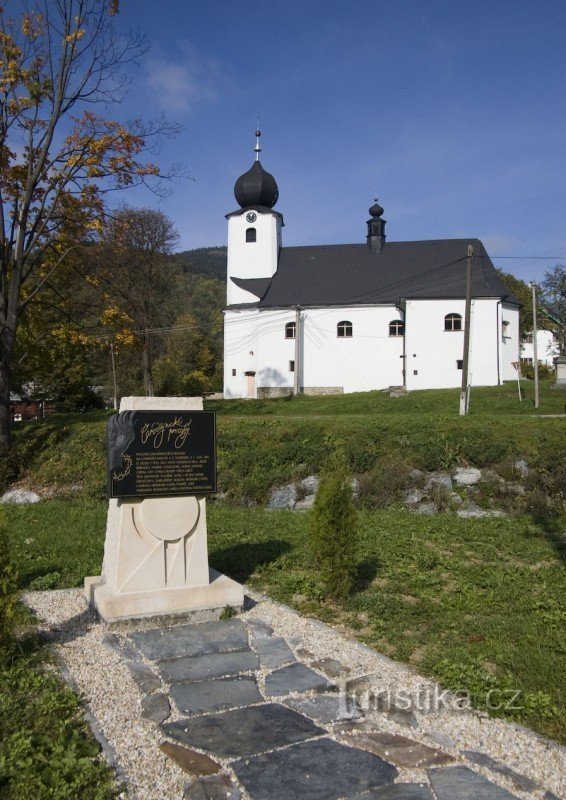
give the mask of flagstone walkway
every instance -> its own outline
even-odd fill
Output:
[[[367,674],[377,667],[380,680],[406,681],[413,690],[426,680],[328,627],[265,599],[250,611],[232,619],[156,627],[148,620],[135,628],[105,628],[86,607],[79,591],[30,593],[25,599],[38,615],[45,635],[91,712],[90,720],[127,787],[123,799],[138,800],[362,800],[561,800],[547,788],[557,786],[556,775],[564,765],[563,750],[531,733],[471,712],[460,712],[450,719],[389,704],[378,709],[362,709],[337,688],[337,684],[364,689]],[[514,767],[525,762],[525,774]],[[525,757],[532,750],[531,764]]]

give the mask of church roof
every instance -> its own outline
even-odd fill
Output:
[[[510,303],[520,303],[501,280],[480,239],[444,239],[437,240],[385,243],[381,252],[371,252],[367,244],[325,245],[281,248],[277,272],[270,281],[232,278],[235,284],[258,297],[258,308],[304,306],[349,305],[397,302],[401,298],[464,298],[466,294],[467,245],[472,244],[474,249],[472,297],[499,297]]]

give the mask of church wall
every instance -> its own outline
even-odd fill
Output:
[[[249,382],[245,372],[257,372],[257,345],[258,313],[257,309],[246,309],[241,311],[226,311],[224,321],[224,397],[228,399],[233,398],[244,398],[248,396],[249,390]],[[236,370],[236,376],[231,373]]]
[[[408,390],[457,387],[461,385],[462,371],[456,362],[463,360],[465,304],[464,299],[444,300],[409,300],[406,305],[406,336],[407,386]],[[500,326],[498,319],[497,299],[481,298],[472,300],[469,373],[471,385],[498,385],[497,355]],[[462,318],[462,331],[445,331],[444,326],[445,315],[453,313],[460,314]]]

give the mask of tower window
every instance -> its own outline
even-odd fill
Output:
[[[509,337],[509,329],[510,325],[509,321],[502,320],[502,337],[504,338]]]
[[[234,367],[232,370],[232,376],[236,376],[236,370]]]
[[[463,369],[463,359],[458,359],[456,362],[458,371]]]
[[[246,242],[256,242],[256,229],[252,227],[246,229]]]
[[[337,335],[339,338],[352,337],[353,335],[353,324],[349,321],[340,321],[337,325]]]
[[[294,339],[296,336],[296,322],[293,321],[286,324],[285,327],[285,339]]]
[[[389,337],[399,337],[404,335],[404,322],[401,320],[394,320],[389,323]]]
[[[290,360],[289,363],[289,370],[290,372],[294,372],[295,370],[295,362],[294,360]]]
[[[445,316],[444,323],[444,331],[458,331],[462,330],[462,317],[460,314],[452,313]]]

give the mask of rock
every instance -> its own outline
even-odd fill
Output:
[[[220,769],[220,764],[213,760],[207,756],[187,747],[166,741],[160,744],[160,749],[176,763],[182,769],[186,772],[192,775],[197,776],[209,775],[217,773]]]
[[[157,723],[161,723],[170,716],[171,710],[169,701],[166,695],[159,691],[158,693],[147,695],[142,698],[142,717]]]
[[[435,515],[437,512],[436,505],[431,502],[424,502],[417,505],[416,511],[421,514],[430,515]]]
[[[317,488],[318,490],[319,480],[316,475],[312,475],[307,477],[300,481],[299,486],[301,490],[308,494],[316,494]]]
[[[248,625],[255,639],[256,638],[268,638],[272,636],[274,632],[272,627],[270,626],[262,620],[251,619],[248,623]]]
[[[463,504],[463,500],[460,496],[460,495],[455,492],[451,492],[450,497],[450,502],[455,505],[459,506]]]
[[[198,779],[190,784],[185,790],[184,797],[188,800],[239,800],[242,795],[238,788],[231,782],[227,776],[216,775],[211,777]]]
[[[189,657],[183,657],[161,662],[159,668],[161,674],[167,683],[189,683],[209,679],[232,676],[242,673],[253,671],[259,669],[259,660],[257,654],[248,649],[247,650],[224,653],[212,653]]]
[[[297,501],[294,507],[294,510],[308,510],[312,509],[314,504],[315,498],[315,494],[310,494],[305,497],[301,500]]]
[[[386,712],[388,718],[392,721],[398,724],[413,728],[418,728],[418,721],[415,715],[412,711],[402,708],[397,707],[393,705]]]
[[[468,501],[463,507],[457,511],[457,515],[462,518],[479,518],[489,516],[489,512],[481,508],[471,501]]]
[[[34,492],[23,489],[14,489],[6,492],[0,499],[0,503],[13,504],[33,504],[38,503],[42,498]]]
[[[452,479],[450,475],[446,473],[433,473],[428,479],[424,487],[426,492],[429,492],[437,488],[449,490],[452,490]]]
[[[477,484],[481,480],[482,474],[481,470],[471,467],[467,468],[458,468],[453,475],[455,481],[460,485],[468,486]]]
[[[482,482],[487,483],[505,483],[504,479],[493,470],[489,468],[482,470]]]
[[[138,661],[126,661],[126,665],[130,672],[133,679],[142,692],[151,692],[161,688],[161,679],[145,664]]]
[[[249,646],[247,629],[241,620],[234,618],[204,623],[181,625],[165,628],[157,628],[144,631],[138,631],[131,633],[129,637],[147,659],[160,661],[209,653],[228,652],[238,650],[246,650]]]
[[[269,510],[278,509],[293,509],[297,499],[297,492],[295,484],[290,484],[286,486],[277,488],[272,491],[267,507]]]
[[[304,692],[313,690],[322,691],[332,688],[327,680],[315,672],[304,665],[299,663],[295,663],[277,670],[268,675],[265,680],[265,692],[266,696],[271,697],[287,695],[297,692]]]
[[[413,505],[417,504],[422,501],[425,495],[421,490],[417,489],[410,489],[405,492],[404,501],[405,505]]]
[[[312,662],[311,666],[322,672],[330,678],[335,678],[346,675],[350,673],[350,669],[346,667],[340,662],[333,658],[324,658]]]
[[[532,472],[527,463],[524,459],[520,459],[514,462],[514,467],[517,473],[523,478],[527,478]]]
[[[341,707],[341,699],[336,695],[320,694],[312,697],[294,697],[286,698],[284,702],[288,706],[316,722],[329,723],[335,722],[344,717],[340,716],[345,712],[347,718],[354,717],[357,719],[360,715],[357,707],[351,710],[352,702],[348,703],[347,698],[344,698],[344,712]]]
[[[237,677],[206,680],[194,683],[174,683],[170,689],[170,694],[180,712],[184,714],[197,714],[249,705],[263,700],[254,677]]]
[[[350,485],[354,496],[358,496],[360,486],[358,478],[354,477],[350,480]]]
[[[256,651],[259,655],[262,666],[273,669],[289,664],[295,661],[295,656],[282,637],[260,637],[254,636],[254,644]]]
[[[510,494],[521,495],[525,495],[525,487],[518,483],[508,483],[505,487],[505,491]]]
[[[409,476],[415,483],[419,483],[423,481],[425,477],[425,473],[418,469],[414,468],[409,472]]]

